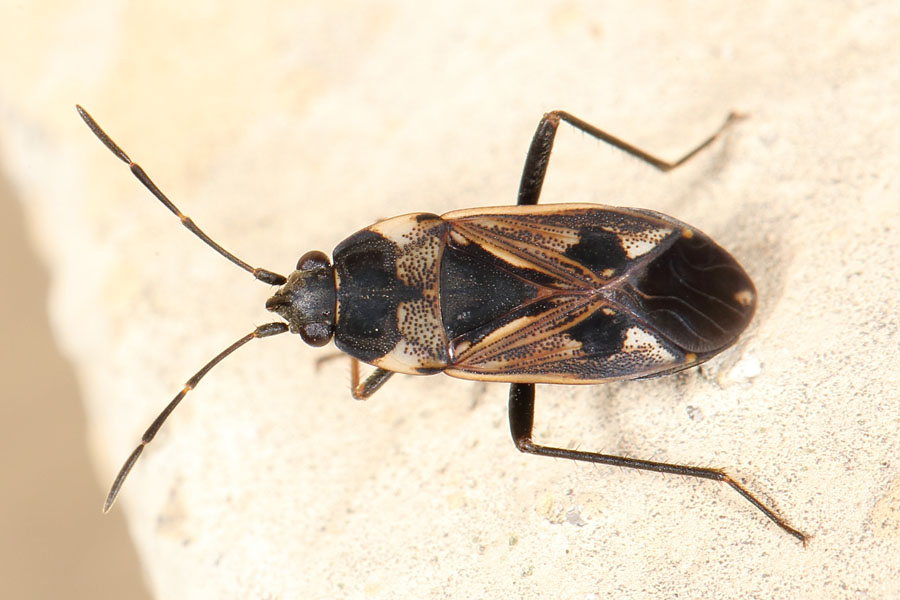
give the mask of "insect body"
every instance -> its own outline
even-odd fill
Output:
[[[137,458],[181,399],[218,362],[251,339],[292,331],[314,347],[331,342],[352,358],[352,393],[359,400],[371,396],[395,373],[422,375],[442,372],[459,378],[510,383],[509,411],[511,435],[522,452],[715,480],[727,483],[783,529],[805,543],[807,538],[723,471],[544,446],[532,442],[535,383],[586,384],[660,376],[698,365],[734,343],[753,317],[757,295],[751,279],[733,257],[703,233],[672,218],[652,211],[585,204],[537,205],[558,123],[566,122],[666,172],[679,165],[711,143],[736,117],[732,114],[717,132],[676,163],[664,162],[562,111],[548,113],[540,122],[527,157],[516,206],[459,210],[442,215],[415,213],[378,222],[348,237],[335,248],[332,261],[321,251],[306,252],[290,277],[251,267],[216,244],[170,202],[139,167],[78,107],[89,127],[188,228],[225,257],[266,283],[281,286],[265,305],[286,321],[264,324],[222,352],[193,377],[153,423],[117,476],[104,507],[108,510]],[[375,371],[360,383],[357,360],[376,366]]]
[[[393,373],[426,374],[441,372],[460,378],[525,383],[595,383],[660,375],[694,366],[732,344],[753,316],[756,292],[748,276],[731,256],[703,234],[659,213],[586,204],[559,204],[464,210],[442,215],[416,213],[382,221],[347,238],[335,249],[333,267],[323,253],[307,253],[287,282],[265,305],[285,319],[291,330],[316,346],[334,339],[339,350],[379,368],[377,382]],[[357,395],[369,396],[369,390],[361,387]]]

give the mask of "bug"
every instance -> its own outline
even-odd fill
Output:
[[[556,133],[563,122],[664,172],[676,168],[713,143],[739,115],[731,113],[717,131],[677,161],[666,162],[562,110],[543,115],[528,150],[515,206],[458,210],[442,215],[415,213],[383,220],[363,229],[338,244],[331,259],[320,250],[304,253],[289,277],[249,265],[220,246],[183,214],[80,105],[75,108],[94,134],[127,166],[141,183],[193,233],[214,250],[262,282],[279,287],[264,305],[284,320],[262,325],[229,346],[193,375],[147,429],[114,480],[104,504],[104,513],[111,508],[128,473],[176,406],[216,364],[251,340],[292,332],[314,347],[332,342],[351,358],[351,394],[358,399],[370,398],[394,373],[425,375],[442,372],[458,378],[509,383],[509,424],[515,446],[524,453],[707,479],[727,484],[786,532],[805,544],[808,538],[721,469],[674,464],[540,445],[532,440],[536,384],[597,384],[611,381],[658,377],[699,365],[735,343],[756,312],[756,290],[749,276],[732,256],[702,232],[671,217],[650,210],[587,204],[538,204]],[[359,361],[373,365],[375,370],[360,382]]]

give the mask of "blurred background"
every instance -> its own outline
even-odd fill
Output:
[[[0,582],[4,597],[22,599],[149,598],[121,510],[102,515],[101,507],[105,491],[89,459],[84,415],[73,369],[59,351],[52,336],[47,311],[48,275],[43,263],[27,238],[23,215],[0,166],[0,269],[4,281],[0,295],[0,331],[4,332],[0,350],[0,380],[3,384],[0,405],[0,543]]]

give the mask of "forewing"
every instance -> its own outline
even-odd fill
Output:
[[[596,295],[573,294],[548,297],[512,312],[499,321],[467,333],[451,341],[451,367],[444,372],[462,378],[518,382],[589,383],[651,376],[688,367],[697,362],[697,357],[673,344],[651,327]]]
[[[536,283],[560,290],[584,290],[600,288],[629,270],[635,263],[649,260],[653,254],[665,248],[667,241],[680,235],[681,226],[654,215],[626,209],[585,204],[561,204],[472,209],[447,213],[441,217],[450,223],[450,243],[462,248],[472,245],[495,256],[507,268]]]

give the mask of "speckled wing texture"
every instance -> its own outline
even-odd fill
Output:
[[[470,379],[541,383],[588,383],[658,376],[696,365],[731,345],[752,319],[757,297],[752,281],[736,261],[705,234],[667,216],[652,211],[580,204],[564,204],[472,209],[445,214],[442,218],[450,224],[442,261],[440,286],[443,323],[450,343],[449,375]]]

